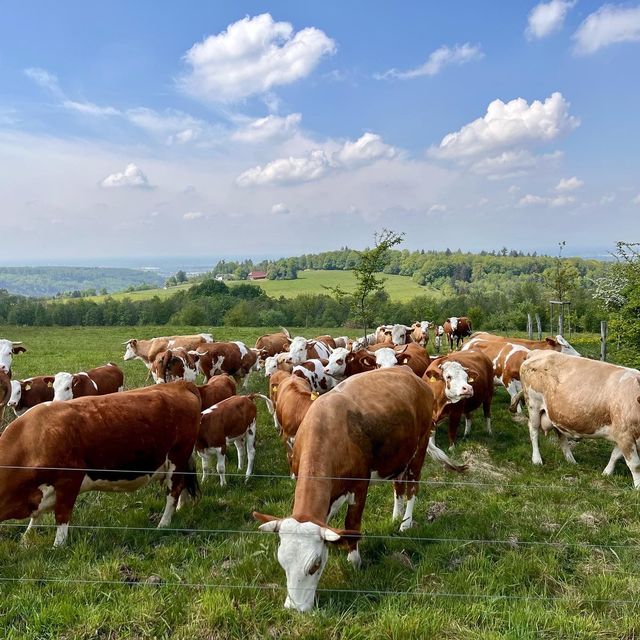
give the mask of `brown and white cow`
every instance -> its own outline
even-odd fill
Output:
[[[176,347],[165,351],[158,354],[152,364],[150,371],[154,380],[157,384],[179,380],[183,379],[190,382],[195,382],[197,375],[197,365],[196,358],[192,353],[181,347]]]
[[[52,382],[54,393],[53,401],[64,401],[86,396],[104,395],[124,390],[124,375],[122,370],[112,362],[85,372],[74,373],[60,372],[53,377],[44,377],[45,383]]]
[[[482,352],[492,361],[494,376],[494,383],[503,386],[508,392],[512,400],[521,391],[520,376],[520,366],[531,350],[552,350],[576,356],[580,354],[561,336],[557,336],[556,339],[548,338],[542,341],[538,341],[500,336],[486,332],[476,332],[466,344],[462,347],[461,351],[473,350]],[[516,409],[519,414],[522,410],[519,402]]]
[[[441,325],[434,325],[434,344],[439,354],[442,342],[442,338],[445,334],[444,327]]]
[[[357,374],[376,369],[376,361],[370,350],[377,345],[374,345],[370,348],[357,351],[350,351],[345,348],[338,348],[333,351],[324,370],[326,374],[336,379],[343,379]],[[384,345],[379,346],[384,347]]]
[[[529,431],[532,447],[532,463],[538,465],[543,464],[538,445],[539,431],[556,431],[562,452],[569,463],[576,463],[567,438],[604,438],[616,444],[603,474],[612,475],[617,459],[623,456],[632,474],[635,489],[640,489],[640,457],[637,444],[640,439],[640,371],[584,358],[579,358],[552,351],[537,350],[530,353],[522,364],[520,375],[524,394],[529,414]]]
[[[329,359],[332,349],[322,342],[315,340],[308,340],[300,336],[296,336],[291,342],[288,353],[289,355],[288,363],[295,365],[300,364],[306,360],[315,359]]]
[[[0,339],[0,370],[2,370],[10,376],[11,376],[11,372],[13,356],[22,353],[26,352],[26,348],[22,346],[22,342],[17,342],[5,339]]]
[[[229,376],[224,374],[212,377],[206,384],[197,386],[201,398],[202,410],[206,409],[219,402],[228,398],[236,395],[237,389],[235,380]]]
[[[411,326],[412,331],[411,334],[411,340],[416,343],[425,348],[429,340],[429,331],[433,324],[429,321],[415,321]]]
[[[314,340],[322,343],[326,346],[330,348],[331,350],[335,349],[337,345],[335,340],[332,336],[327,334],[328,335],[317,336]]]
[[[202,345],[214,342],[212,335],[207,333],[194,335],[170,336],[157,337],[147,340],[130,339],[124,343],[126,347],[125,353],[123,357],[125,361],[136,359],[140,359],[150,369],[158,354],[165,351],[170,348],[182,347],[188,350],[194,350]]]
[[[5,408],[11,399],[12,391],[12,381],[9,374],[4,369],[0,369],[0,422],[1,424],[4,414]]]
[[[293,367],[292,372],[294,376],[301,377],[308,381],[313,391],[319,394],[322,394],[332,390],[337,383],[336,379],[328,375],[325,371],[325,367],[328,363],[328,360],[311,359]]]
[[[234,443],[238,456],[238,470],[242,470],[244,466],[244,454],[246,446],[247,464],[245,476],[245,482],[252,475],[255,455],[256,421],[257,411],[254,399],[259,398],[266,402],[269,411],[273,416],[274,410],[273,405],[270,399],[262,394],[253,393],[246,396],[233,396],[213,405],[202,412],[200,427],[196,443],[196,450],[202,461],[202,483],[206,481],[209,471],[211,457],[215,454],[217,458],[217,469],[220,479],[220,485],[224,486],[226,482],[225,473],[227,444]]]
[[[22,380],[11,380],[12,389],[11,396],[7,406],[11,407],[17,416],[21,415],[29,409],[44,402],[52,401],[54,397],[53,380],[52,376],[38,376]]]
[[[167,488],[167,502],[158,527],[167,527],[184,492],[194,497],[198,490],[192,456],[200,422],[200,397],[194,384],[177,382],[103,396],[79,398],[66,402],[55,402],[38,405],[11,423],[0,437],[0,520],[32,518],[27,532],[43,513],[54,511],[57,528],[54,546],[63,545],[67,538],[69,522],[78,494],[87,491],[132,491],[146,485],[153,479],[161,480]]]
[[[291,343],[291,338],[289,333],[285,328],[281,328],[281,333],[266,334],[258,338],[255,344],[255,348],[259,351],[260,357],[262,361],[268,357],[277,355],[288,350]]]
[[[197,356],[197,366],[207,382],[213,376],[223,373],[233,376],[238,380],[246,377],[255,366],[257,359],[257,351],[248,348],[242,342],[237,341],[233,342],[218,342],[207,345],[203,345],[190,353]]]
[[[443,330],[449,344],[450,350],[453,350],[454,337],[456,341],[456,348],[459,348],[463,342],[465,337],[471,336],[472,330],[471,322],[468,317],[463,316],[461,317],[452,317],[447,319],[443,324]]]
[[[465,437],[469,434],[471,425],[471,412],[482,406],[485,419],[486,431],[491,434],[491,405],[494,388],[492,363],[483,353],[474,351],[461,351],[435,359],[430,365],[422,378],[430,384],[435,397],[434,410],[434,421],[438,423],[448,416],[449,420],[448,431],[450,446],[455,445],[461,416],[465,417]]]
[[[264,372],[266,377],[269,377],[279,370],[291,373],[295,365],[290,362],[290,358],[288,352],[287,352],[267,357],[264,361]]]
[[[382,368],[405,364],[411,368],[418,377],[422,377],[429,366],[431,361],[424,348],[413,341],[403,346],[392,348],[381,345],[375,345],[366,352],[375,358],[376,368]]]
[[[358,546],[362,515],[371,478],[394,479],[394,519],[401,519],[400,530],[406,530],[412,525],[414,504],[432,425],[433,395],[428,385],[405,367],[378,370],[349,378],[341,383],[335,390],[316,399],[300,424],[293,449],[292,470],[297,478],[293,511],[289,517],[281,518],[254,512],[254,517],[261,522],[260,530],[280,533],[278,559],[287,576],[287,596],[284,607],[307,611],[312,608],[318,583],[327,561],[327,543],[345,543],[349,550],[348,560],[356,567],[360,565]],[[328,526],[332,516],[346,502],[348,506],[344,530]],[[462,470],[441,451],[433,449],[430,453],[452,469]]]

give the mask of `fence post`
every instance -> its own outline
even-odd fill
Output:
[[[558,317],[558,331],[559,335],[563,336],[564,334],[564,314],[560,313]]]
[[[542,341],[542,327],[540,315],[537,312],[535,316],[536,320],[537,329],[538,337],[538,341]]]
[[[527,313],[527,328],[528,338],[529,340],[533,340],[533,326],[531,313]]]
[[[601,350],[600,361],[606,361],[607,351],[607,331],[608,327],[607,325],[607,321],[601,321],[601,326],[600,330],[601,338],[600,337],[601,343]]]

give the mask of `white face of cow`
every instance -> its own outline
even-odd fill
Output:
[[[265,371],[265,377],[269,377],[274,374],[277,369],[277,358],[274,356],[270,356],[265,359],[264,365]]]
[[[124,354],[123,358],[125,361],[135,359],[137,356],[136,345],[137,347],[137,341],[133,340],[129,340],[126,344],[125,354]]]
[[[289,349],[289,355],[291,359],[292,364],[300,364],[307,359],[307,340],[303,337],[295,337],[292,342]]]
[[[330,356],[328,364],[324,368],[325,373],[335,378],[340,378],[344,377],[346,369],[346,359],[349,354],[349,350],[341,347],[334,350]]]
[[[465,398],[473,397],[473,388],[469,383],[467,372],[460,363],[453,361],[447,361],[440,366],[445,384],[445,394],[450,403],[455,403]]]
[[[8,373],[11,369],[14,346],[11,340],[2,339],[0,342],[0,370],[4,369]]]
[[[72,387],[73,379],[73,375],[66,372],[60,372],[55,375],[53,386],[54,394],[53,401],[62,401],[71,400],[73,397]]]
[[[328,554],[327,542],[336,542],[340,539],[340,535],[332,530],[311,522],[300,523],[292,517],[281,520],[276,520],[262,524],[259,528],[263,531],[280,532],[280,542],[278,550],[278,561],[285,571],[287,582],[287,596],[284,607],[302,612],[308,611],[313,608],[316,590],[321,576],[327,562]]]
[[[21,393],[22,387],[20,381],[12,380],[11,383],[11,395],[7,406],[13,407],[17,407],[20,401],[21,397]]]
[[[405,325],[397,324],[392,327],[391,333],[392,339],[393,344],[397,346],[404,345],[406,342],[406,333],[408,329]]]
[[[385,348],[387,347],[376,350],[374,354],[377,368],[388,368],[398,365],[395,351],[391,348]]]
[[[575,350],[568,342],[568,341],[561,336],[562,335],[557,335],[555,338],[557,342],[561,345],[561,353],[574,356],[580,356],[580,353]]]

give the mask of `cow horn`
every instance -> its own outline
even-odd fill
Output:
[[[12,345],[14,346],[18,346],[23,344],[23,342],[21,341],[12,341]]]

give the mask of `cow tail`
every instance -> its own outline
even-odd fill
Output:
[[[524,390],[520,390],[513,398],[509,406],[509,411],[512,413],[516,413],[517,411],[518,406],[523,399],[524,395]]]
[[[196,463],[194,455],[191,455],[187,464],[187,473],[185,473],[185,488],[192,499],[195,499],[199,497],[201,493],[198,477]]]
[[[273,416],[275,412],[274,405],[270,398],[262,394],[258,393],[253,393],[248,396],[252,401],[255,401],[255,398],[259,398],[265,401],[268,410],[271,416]]]
[[[427,448],[427,452],[433,460],[443,465],[449,471],[463,472],[468,469],[468,465],[464,464],[458,464],[448,457],[447,454],[430,441]]]

